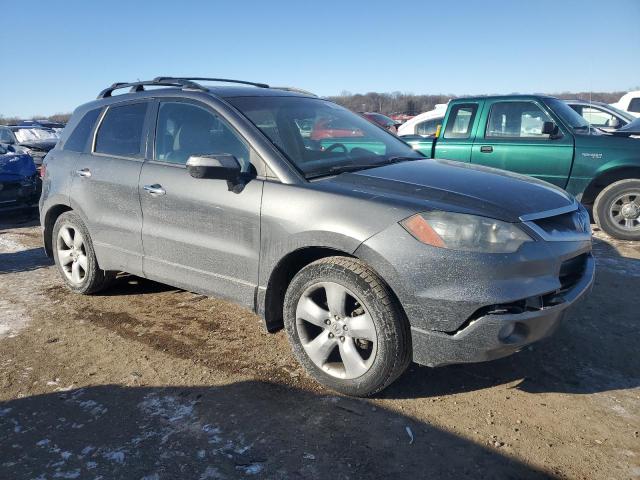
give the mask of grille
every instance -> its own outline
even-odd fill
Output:
[[[588,254],[585,253],[565,261],[561,265],[559,276],[559,278],[561,285],[561,291],[565,291],[570,289],[578,282],[585,272]]]
[[[589,233],[590,229],[588,213],[582,209],[554,216],[535,220],[533,222],[549,236],[552,237],[565,236],[569,234],[584,233]]]

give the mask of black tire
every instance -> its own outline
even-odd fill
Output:
[[[623,195],[635,195],[640,197],[640,179],[626,179],[615,182],[611,184],[601,191],[594,202],[593,211],[594,220],[601,229],[610,236],[617,239],[626,240],[640,240],[640,220],[632,222],[636,225],[632,228],[627,228],[613,220],[611,213],[612,208],[618,199]]]
[[[372,395],[382,390],[395,380],[405,371],[411,360],[411,341],[409,325],[405,315],[395,297],[380,277],[362,261],[353,258],[335,256],[318,260],[308,265],[295,275],[288,288],[285,296],[283,313],[285,326],[294,354],[299,362],[316,381],[336,391],[347,395],[363,397]],[[315,364],[304,349],[297,325],[296,314],[298,303],[303,294],[320,282],[336,283],[357,295],[363,307],[373,321],[377,337],[376,353],[368,370],[358,378],[344,379],[331,375]]]
[[[100,291],[108,287],[115,277],[116,272],[102,270],[99,266],[96,258],[89,232],[81,218],[74,212],[70,211],[62,214],[57,219],[52,232],[52,246],[55,263],[65,284],[71,291],[81,294],[92,294]],[[87,267],[84,271],[84,276],[80,282],[73,282],[68,276],[60,261],[57,245],[58,237],[62,228],[67,228],[69,227],[81,233],[83,240],[82,250],[87,259]]]

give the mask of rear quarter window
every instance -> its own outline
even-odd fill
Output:
[[[142,137],[148,102],[136,103],[118,106],[109,107],[104,117],[100,126],[96,137],[95,152],[109,155],[131,157],[136,157],[141,155],[142,149]]]
[[[90,135],[101,111],[101,108],[97,108],[86,113],[82,118],[68,138],[64,145],[64,150],[76,152],[85,152],[88,146]]]

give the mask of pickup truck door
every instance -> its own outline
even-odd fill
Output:
[[[472,149],[471,162],[532,176],[565,188],[570,174],[574,153],[574,139],[541,103],[534,100],[488,100],[482,113],[476,139]],[[542,124],[547,121],[552,121],[559,126],[559,134],[554,136],[542,133]]]
[[[436,142],[433,158],[446,159],[467,162],[471,161],[473,142],[476,133],[481,104],[478,102],[466,102],[452,105],[449,109],[444,120],[444,128]]]

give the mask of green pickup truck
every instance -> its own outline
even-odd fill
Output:
[[[428,157],[469,162],[507,170],[536,177],[556,185],[575,195],[581,202],[592,209],[594,219],[600,228],[614,238],[640,241],[640,139],[610,134],[593,127],[565,103],[557,98],[534,95],[511,95],[465,98],[451,101],[436,137],[406,136],[401,138]]]

